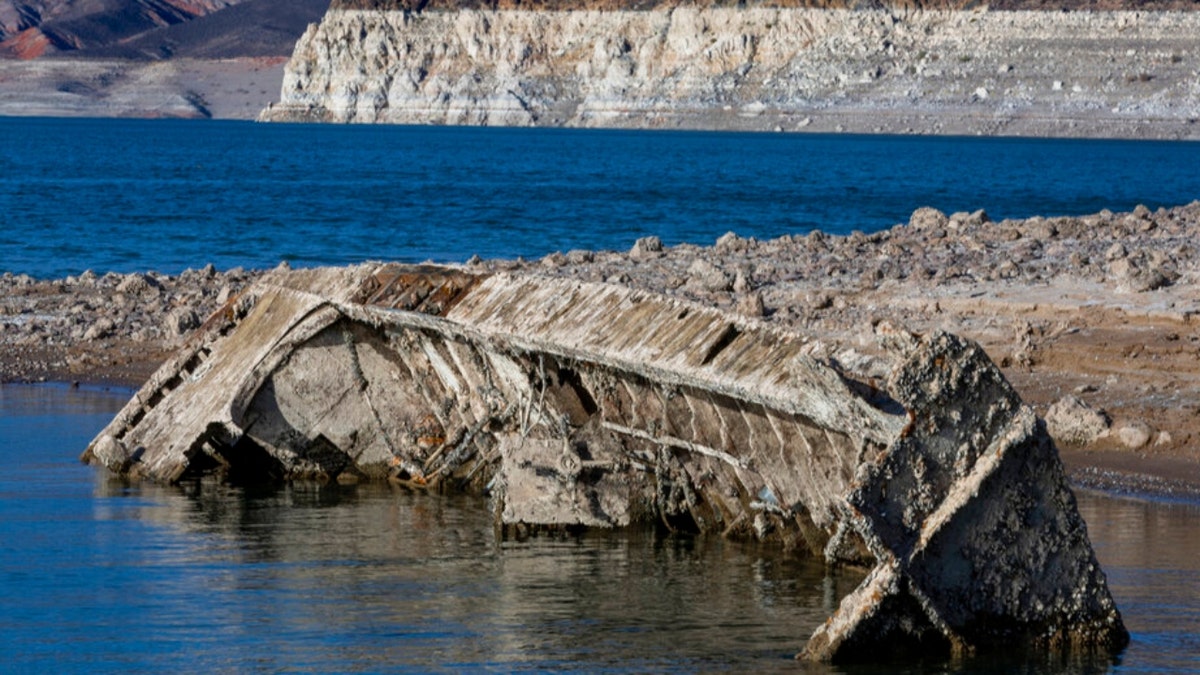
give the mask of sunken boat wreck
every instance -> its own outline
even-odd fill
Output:
[[[215,474],[232,481],[390,479],[425,489],[466,490],[490,495],[502,532],[657,523],[669,528],[755,539],[871,571],[802,649],[801,658],[826,661],[880,660],[902,652],[955,658],[1003,648],[1115,654],[1129,641],[1056,451],[1042,424],[976,344],[946,333],[918,336],[884,324],[876,330],[888,367],[877,377],[854,373],[831,359],[816,358],[805,336],[710,308],[624,287],[515,273],[475,273],[470,268],[368,264],[353,267],[274,271],[211,317],[151,379],[87,448],[82,459],[127,476],[169,483]]]

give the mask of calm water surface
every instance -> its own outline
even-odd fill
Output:
[[[301,486],[252,492],[206,483],[178,488],[125,484],[75,461],[80,450],[122,404],[128,393],[49,386],[0,385],[0,663],[14,672],[174,671],[371,672],[385,671],[788,672],[798,669],[789,657],[859,579],[851,574],[828,578],[820,565],[718,538],[671,537],[643,531],[592,534],[566,540],[496,541],[486,503],[476,499],[412,494],[383,486],[333,487]],[[1196,505],[1143,502],[1082,494],[1080,506],[1134,641],[1116,662],[965,663],[970,672],[1096,672],[1131,673],[1200,672],[1200,509]]]
[[[650,532],[593,533],[569,540],[496,541],[487,505],[479,500],[410,494],[381,486],[288,488],[253,493],[208,483],[175,488],[123,484],[74,460],[129,393],[0,385],[0,669],[17,672],[172,671],[554,671],[619,672],[794,671],[791,655],[858,580],[851,574],[828,578],[821,565],[718,539],[669,537]],[[637,237],[655,233],[669,243],[709,243],[727,231],[764,238],[819,229],[837,233],[888,228],[925,204],[947,211],[985,209],[995,218],[1179,205],[1200,198],[1200,144],[499,129],[270,125],[152,121],[0,119],[0,270],[53,278],[83,271],[180,270],[213,261],[218,267],[339,264],[372,259],[462,261],[469,257],[533,257],[571,248],[627,249]],[[1135,642],[1116,663],[966,663],[976,672],[1200,672],[1200,513],[1195,505],[1121,501],[1084,494],[1080,503]]]
[[[460,262],[470,257],[536,257],[573,248],[627,250],[639,236],[658,235],[667,243],[709,244],[727,231],[765,239],[819,229],[829,232],[876,231],[907,220],[914,208],[931,205],[947,212],[985,208],[993,218],[1078,214],[1183,204],[1200,198],[1200,143],[471,128],[256,124],[240,122],[20,119],[0,119],[0,270],[53,278],[90,270],[176,272],[211,262],[222,268],[353,263],[369,259]]]

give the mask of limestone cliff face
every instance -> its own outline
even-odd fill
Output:
[[[287,70],[280,102],[262,113],[265,120],[513,125],[614,126],[879,131],[1025,133],[1030,125],[1062,125],[1057,133],[1069,135],[1069,125],[1089,120],[1083,132],[1098,135],[1139,135],[1196,137],[1200,112],[1200,55],[1194,36],[1200,34],[1200,15],[1193,13],[1077,13],[867,10],[863,11],[792,8],[680,7],[645,11],[575,11],[467,10],[427,11],[332,9],[300,39]],[[1095,124],[1121,126],[1122,132],[1096,133]]]

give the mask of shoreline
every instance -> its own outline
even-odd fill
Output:
[[[292,121],[648,129],[690,129],[1048,137],[1200,139],[1194,36],[1200,28],[1200,13],[1118,11],[1052,12],[983,9],[857,9],[717,6],[601,11],[498,9],[352,9],[336,4],[300,38],[284,75],[279,99],[262,111],[262,121]]]
[[[807,339],[813,354],[870,377],[879,374],[873,327],[884,320],[920,332],[943,329],[979,342],[1021,394],[1046,421],[1078,486],[1118,493],[1151,493],[1170,498],[1200,498],[1200,246],[1200,203],[1166,209],[991,222],[984,212],[949,214],[919,208],[906,224],[872,234],[786,236],[764,242],[727,233],[710,246],[688,244],[666,247],[652,237],[639,240],[630,251],[569,251],[530,261],[473,259],[468,265],[480,270],[518,270],[589,281],[604,281],[680,297],[793,330]],[[0,275],[0,382],[62,381],[127,386],[140,386],[193,328],[265,272],[237,269],[221,272],[210,266],[178,275],[89,273],[52,281],[7,273]]]
[[[153,60],[51,56],[25,61],[0,59],[0,116],[129,117],[640,129],[1153,140],[1200,140],[1200,90],[1196,83],[1200,58],[1193,46],[1200,12],[1096,10],[1057,12],[1036,9],[884,10],[713,7],[671,11],[598,11],[431,9],[415,13],[332,8],[297,41],[291,56],[183,57]],[[613,35],[623,35],[627,50],[607,49]],[[372,51],[382,39],[394,52],[385,58]],[[382,86],[411,79],[412,86]]]
[[[58,56],[25,61],[0,59],[0,117],[71,117],[251,120],[278,95],[287,57],[183,58],[155,61],[113,58],[92,59]]]

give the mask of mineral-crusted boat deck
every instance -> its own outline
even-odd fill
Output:
[[[804,657],[828,660],[872,659],[911,647],[947,657],[1020,642],[1043,648],[1120,649],[1128,638],[1100,571],[1055,451],[1040,422],[977,346],[945,333],[919,338],[884,326],[880,334],[896,364],[886,383],[863,381],[807,354],[804,337],[708,308],[617,286],[509,274],[481,275],[460,268],[375,265],[273,273],[209,320],[174,360],[164,366],[89,447],[83,457],[120,473],[168,482],[216,473],[230,480],[387,478],[420,487],[488,492],[505,527],[610,527],[652,521],[668,528],[758,538],[841,563],[866,564],[873,572],[808,643]]]

